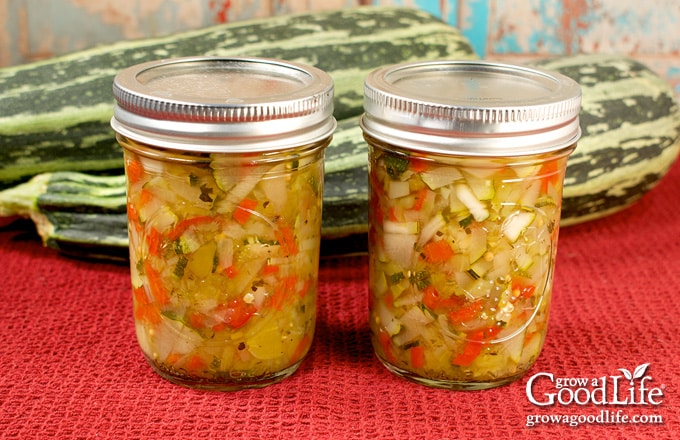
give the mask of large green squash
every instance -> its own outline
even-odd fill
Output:
[[[109,125],[113,107],[112,82],[119,70],[134,64],[164,58],[202,55],[225,56],[254,56],[296,61],[316,66],[332,75],[335,85],[335,118],[342,119],[361,114],[363,101],[363,78],[370,71],[382,65],[412,60],[443,58],[476,59],[472,48],[458,30],[418,9],[383,7],[361,7],[328,12],[280,16],[221,25],[159,38],[120,42],[24,65],[0,69],[0,189],[27,179],[38,173],[64,170],[98,172],[122,171],[122,152]]]
[[[536,61],[531,65],[560,72],[577,81],[582,87],[582,110],[579,117],[583,134],[577,148],[569,159],[564,189],[562,225],[569,225],[603,217],[629,207],[657,184],[676,160],[680,151],[680,109],[669,84],[644,64],[625,56],[598,54],[584,54]]]

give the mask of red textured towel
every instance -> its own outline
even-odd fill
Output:
[[[5,438],[104,438],[127,439],[186,438],[343,438],[347,439],[542,438],[672,438],[680,427],[680,356],[677,319],[680,308],[680,162],[657,187],[629,210],[599,220],[561,230],[552,311],[547,341],[540,358],[525,378],[507,386],[486,391],[456,392],[427,388],[393,376],[373,356],[367,325],[367,259],[362,256],[324,260],[321,269],[319,321],[313,349],[298,372],[283,382],[264,389],[227,393],[196,391],[173,385],[158,377],[145,362],[136,344],[132,320],[128,267],[121,265],[73,260],[41,247],[28,222],[0,229],[0,359],[4,367],[0,382],[0,437]],[[609,394],[616,384],[623,404],[595,404],[592,399],[593,381],[605,381]],[[541,405],[557,392],[562,401],[543,407],[530,402],[526,383],[534,376],[533,397]],[[544,373],[568,379],[562,391]],[[639,369],[632,387],[625,375]],[[639,404],[641,387],[646,404]],[[572,398],[582,402],[567,404]]]

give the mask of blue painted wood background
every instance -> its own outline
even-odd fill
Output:
[[[89,47],[101,43],[160,35],[214,24],[289,13],[325,10],[375,4],[408,6],[422,9],[461,29],[481,57],[508,62],[520,62],[537,57],[584,52],[617,53],[631,56],[643,62],[667,79],[680,99],[680,0],[372,0],[78,0],[0,0],[0,66],[24,63]]]

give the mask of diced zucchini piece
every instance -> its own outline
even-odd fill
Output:
[[[526,336],[522,339],[524,344],[520,360],[520,362],[524,364],[528,364],[537,358],[541,350],[543,337],[538,334],[532,334],[528,341],[524,340],[528,337]]]
[[[197,250],[202,244],[202,242],[197,233],[195,228],[190,227],[179,237],[176,246],[175,244],[176,253],[186,255],[191,253]]]
[[[542,183],[540,180],[530,181],[525,190],[520,197],[519,203],[525,206],[534,207],[540,194]]]
[[[396,335],[400,331],[402,327],[400,322],[387,308],[383,301],[378,301],[375,306],[377,317],[380,321],[379,324],[392,336]]]
[[[488,297],[494,287],[495,283],[493,280],[489,280],[482,278],[475,280],[467,289],[466,293],[472,297],[477,299],[480,298]]]
[[[395,283],[390,286],[390,290],[392,294],[393,300],[398,300],[403,293],[410,287],[410,283],[408,278],[404,276],[402,279]]]
[[[381,297],[387,293],[389,287],[387,278],[385,272],[380,272],[376,274],[375,273],[371,283],[372,287],[372,292],[376,297]]]
[[[199,278],[204,278],[210,275],[213,271],[217,246],[214,240],[209,242],[200,247],[189,256],[188,257],[189,261],[185,269],[190,271]]]
[[[515,211],[506,218],[501,226],[501,230],[504,236],[512,243],[516,242],[521,234],[533,221],[535,217],[535,213],[531,211]]]
[[[280,164],[272,168],[269,175],[265,177],[260,181],[260,185],[268,201],[275,206],[276,211],[282,211],[288,202],[288,197],[287,182],[288,176],[284,175],[285,169],[285,164]]]
[[[512,167],[518,177],[525,178],[536,175],[540,170],[543,164],[539,164],[535,165],[528,165]]]
[[[384,232],[392,234],[417,234],[419,231],[419,226],[417,221],[410,221],[402,222],[390,221],[388,220],[383,223]]]
[[[389,198],[394,199],[404,197],[410,194],[410,189],[408,181],[389,180],[387,182],[388,185],[387,192]]]
[[[384,243],[384,250],[387,261],[392,261],[403,268],[408,268],[412,264],[414,252],[414,247],[418,236],[415,234],[389,233],[384,233],[383,237]]]
[[[494,205],[506,207],[518,204],[521,197],[523,193],[523,190],[520,185],[517,185],[513,183],[501,182],[496,189],[496,193],[494,199]]]
[[[402,295],[395,299],[393,304],[395,308],[399,308],[413,306],[417,305],[421,302],[422,296],[416,289],[410,288],[412,289],[406,289]]]
[[[503,341],[502,344],[503,349],[510,360],[514,363],[519,363],[522,356],[523,351],[525,342],[525,331],[521,331],[508,339]]]
[[[489,217],[489,212],[485,205],[478,199],[476,197],[467,184],[460,183],[456,185],[456,195],[461,202],[466,206],[476,221],[480,222],[483,221]]]
[[[449,259],[448,264],[451,269],[455,272],[460,273],[464,272],[469,266],[470,263],[467,255],[463,253],[456,253]]]
[[[492,266],[492,263],[483,259],[479,259],[471,264],[469,269],[468,274],[475,279],[484,277],[489,270]]]
[[[435,190],[441,187],[446,186],[463,179],[463,175],[456,167],[450,166],[441,166],[443,167],[438,167],[425,171],[421,172],[421,177],[423,181],[431,190]]]
[[[226,197],[226,200],[236,205],[240,203],[255,187],[260,180],[260,176],[251,174],[245,177],[236,184],[228,193]]]
[[[423,227],[417,244],[420,248],[426,243],[441,229],[446,225],[446,221],[443,216],[440,212],[431,218]]]
[[[449,201],[449,208],[452,213],[457,214],[464,212],[469,212],[467,207],[461,202],[456,193],[455,189],[450,192],[448,199]]]
[[[274,325],[263,330],[255,334],[247,340],[246,345],[249,352],[256,358],[262,360],[269,360],[278,358],[283,354],[284,348],[281,329],[275,324]]]
[[[517,265],[518,270],[525,271],[529,269],[533,263],[533,259],[531,255],[527,251],[525,247],[520,246],[514,249],[514,259]]]
[[[478,277],[476,278],[470,273],[469,268],[461,271],[454,272],[454,277],[457,284],[462,290],[469,290],[473,284],[476,279],[480,279]]]
[[[422,333],[426,326],[433,322],[434,318],[429,314],[424,313],[420,307],[414,305],[408,309],[400,319],[402,326],[401,332],[393,337],[393,342],[398,346],[403,346],[419,337]]]
[[[508,249],[506,250],[502,250],[498,252],[493,252],[492,257],[493,267],[487,274],[487,278],[494,280],[505,276],[511,273],[512,269],[511,263],[512,259],[512,249]]]
[[[492,200],[495,194],[495,190],[493,180],[490,179],[474,178],[467,179],[467,183],[470,188],[472,192],[478,200]]]
[[[470,263],[473,263],[483,257],[487,250],[487,231],[479,227],[475,227],[471,229],[469,244],[469,255]]]
[[[462,171],[466,176],[476,178],[483,179],[488,178],[496,174],[501,172],[501,168],[495,167],[467,167]]]
[[[147,228],[153,227],[159,232],[163,233],[169,230],[177,223],[178,219],[177,215],[166,205],[161,205],[152,213],[145,213],[146,219],[145,223]]]
[[[216,245],[216,249],[218,261],[218,265],[219,269],[224,270],[228,268],[233,265],[234,248],[232,239],[224,234],[220,233],[215,237]]]

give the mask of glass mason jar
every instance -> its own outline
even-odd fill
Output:
[[[439,61],[387,66],[369,73],[365,82],[365,112],[360,122],[369,147],[369,283],[370,325],[375,354],[392,373],[434,387],[463,390],[495,387],[518,379],[530,368],[539,355],[546,334],[557,246],[563,181],[568,157],[579,139],[580,86],[561,74],[496,63]]]
[[[111,124],[124,151],[127,186],[131,273],[134,319],[140,350],[157,373],[174,383],[197,388],[225,390],[260,387],[280,381],[295,372],[311,346],[315,327],[323,184],[323,157],[336,124],[333,115],[333,83],[329,75],[313,67],[269,59],[203,57],[175,59],[141,64],[121,71],[114,80],[115,109]]]

